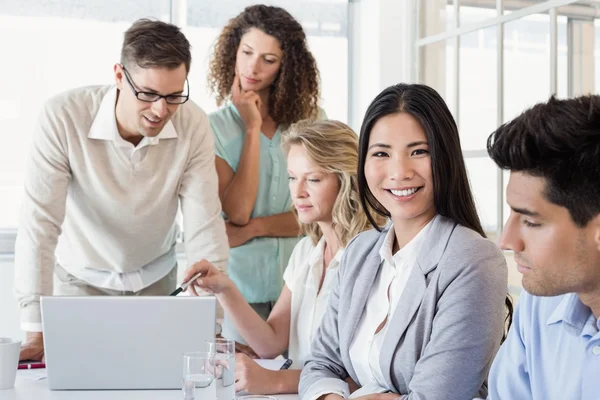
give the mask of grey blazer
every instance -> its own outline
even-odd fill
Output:
[[[380,364],[388,389],[412,399],[469,399],[487,396],[487,376],[503,334],[507,285],[507,268],[505,258],[497,246],[474,231],[438,215],[433,222],[395,311],[392,315],[383,343]],[[381,232],[373,230],[362,233],[351,241],[344,252],[337,279],[329,298],[329,305],[312,345],[312,353],[306,363],[301,376],[299,392],[303,399],[311,399],[327,393],[326,386],[338,388],[346,384],[340,381],[349,376],[360,385],[350,359],[349,348],[366,305],[369,294],[382,265],[379,250],[389,229],[389,225]]]

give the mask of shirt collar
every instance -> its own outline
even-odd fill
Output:
[[[323,258],[323,252],[325,244],[325,240],[322,236],[314,248],[310,255],[309,260],[310,265],[313,266],[317,265],[322,266]],[[335,255],[330,264],[328,268],[332,267],[334,268],[338,266],[341,260],[343,253],[344,248],[340,248]]]
[[[317,291],[322,278],[323,270],[323,251],[325,243],[324,237],[323,236],[312,250],[308,258],[309,266],[309,272],[307,281],[305,282],[305,286]],[[327,276],[334,276],[335,272],[339,266],[343,253],[344,248],[340,248],[327,267]]]
[[[413,239],[395,254],[392,254],[395,235],[394,226],[392,222],[384,240],[384,242],[379,251],[380,257],[394,267],[402,260],[409,265],[413,265],[416,261],[419,252],[422,245],[425,240],[435,218],[435,216]]]
[[[123,142],[126,142],[120,135],[118,131],[115,113],[115,106],[117,98],[117,88],[113,85],[104,96],[95,118],[88,133],[88,138],[93,139],[97,139],[111,141],[118,145],[123,146]],[[170,119],[157,136],[144,138],[140,144],[154,145],[158,144],[160,139],[177,138],[177,133],[171,120]]]
[[[563,296],[563,298],[552,313],[547,321],[547,325],[563,322],[566,330],[571,334],[576,336],[585,335],[593,335],[598,332],[597,322],[590,308],[583,304],[576,293],[570,293]]]

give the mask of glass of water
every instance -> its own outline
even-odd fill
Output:
[[[207,350],[214,355],[215,363],[216,400],[235,400],[235,341],[222,338],[213,340],[213,342],[207,342]]]
[[[215,357],[214,353],[208,352],[194,352],[190,353],[185,353],[183,357],[183,400],[211,400],[216,398],[216,386],[214,382],[215,378]]]

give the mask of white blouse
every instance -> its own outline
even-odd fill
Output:
[[[322,237],[315,247],[310,237],[305,237],[296,244],[283,277],[286,285],[292,293],[292,297],[288,357],[293,360],[292,368],[301,369],[310,352],[311,343],[327,308],[328,298],[334,283],[340,261],[343,253],[343,248],[338,251],[327,267],[321,290],[319,288],[323,271],[323,253],[325,242]]]
[[[395,239],[395,232],[392,225],[379,252],[383,264],[369,295],[366,306],[349,349],[350,358],[361,387],[380,387],[384,388],[388,385],[384,380],[379,361],[382,348],[382,344],[392,316],[408,281],[409,276],[415,265],[418,254],[426,236],[432,224],[433,219],[405,246],[392,256],[393,246]],[[387,318],[386,323],[379,332],[375,333],[378,327]]]

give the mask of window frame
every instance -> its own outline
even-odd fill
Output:
[[[416,61],[416,74],[415,81],[419,82],[422,71],[421,66],[421,52],[425,46],[450,40],[454,40],[452,64],[456,86],[452,94],[451,111],[460,130],[459,109],[459,103],[460,89],[459,85],[460,63],[460,39],[462,35],[483,30],[492,27],[496,27],[496,58],[497,65],[496,72],[497,94],[496,102],[497,106],[496,123],[497,128],[504,123],[504,25],[509,22],[517,20],[534,14],[549,13],[550,27],[550,71],[549,96],[557,93],[558,45],[557,33],[558,29],[557,17],[559,13],[568,15],[570,19],[576,14],[576,10],[566,10],[566,6],[570,6],[579,0],[551,0],[512,10],[510,14],[505,14],[505,7],[513,6],[510,0],[492,0],[477,2],[486,8],[496,8],[496,16],[478,22],[460,25],[460,0],[448,0],[447,4],[452,4],[453,8],[452,18],[453,27],[447,31],[426,36],[421,34],[424,29],[426,15],[424,11],[425,5],[422,0],[414,0],[419,14],[416,23],[415,43]],[[504,221],[505,178],[502,170],[496,167],[496,189],[497,193],[496,232],[489,232],[496,237],[500,237],[503,229]],[[467,159],[489,157],[485,149],[463,151],[463,156]],[[476,6],[474,3],[468,6]]]

